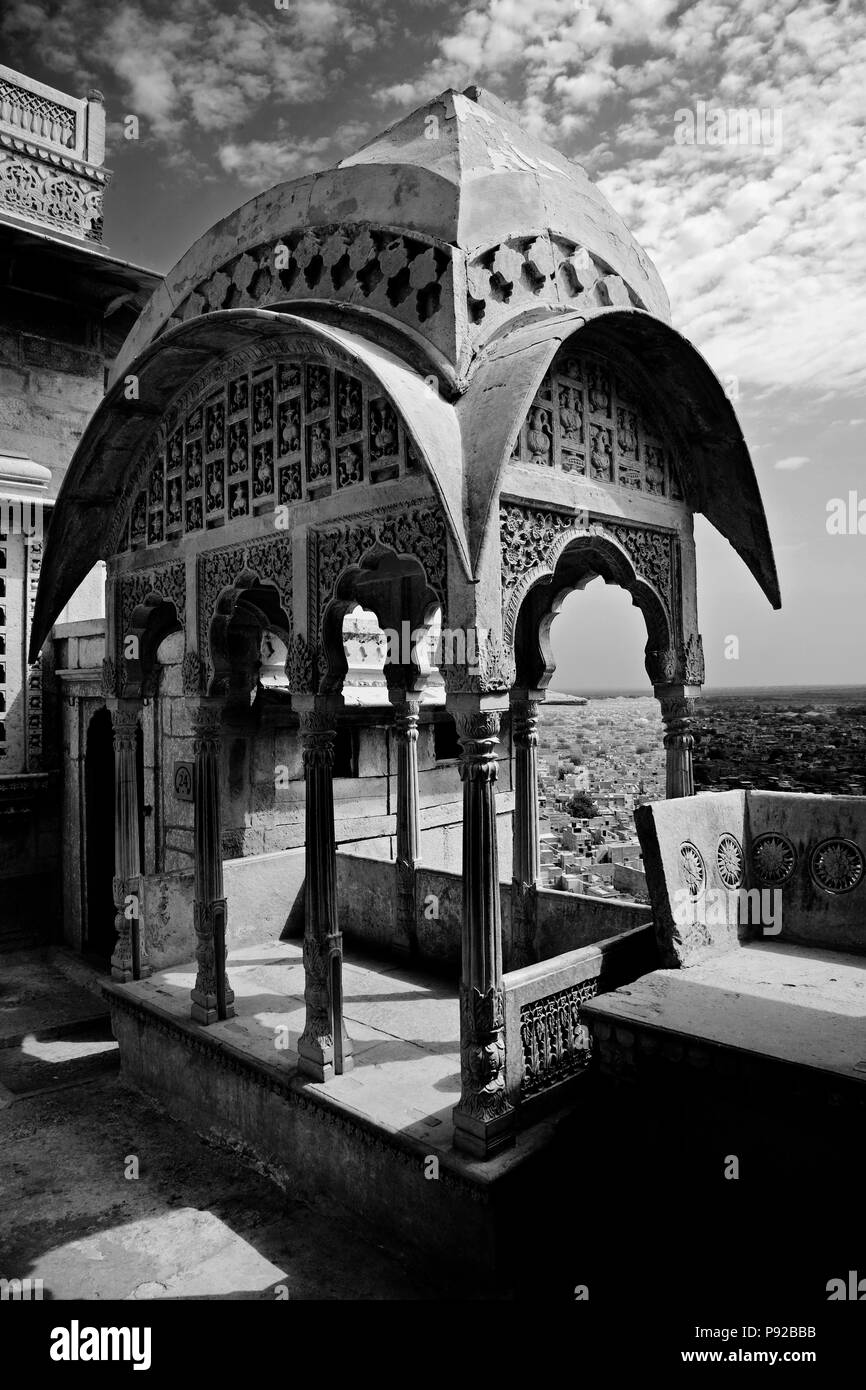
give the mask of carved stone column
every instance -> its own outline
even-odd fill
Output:
[[[508,1101],[505,1086],[505,1046],[500,897],[496,824],[495,782],[500,713],[498,708],[485,708],[481,702],[454,701],[454,713],[461,745],[460,774],[463,785],[463,915],[460,996],[461,1052],[461,1098],[454,1110],[454,1145],[478,1158],[487,1158],[513,1141],[514,1112]]]
[[[537,763],[539,701],[521,695],[511,700],[511,723],[514,754],[514,790],[515,796],[513,830],[512,905],[512,967],[519,968],[535,961],[534,941],[537,922],[537,891],[540,869]]]
[[[124,983],[147,977],[150,973],[146,958],[141,907],[139,845],[139,813],[136,758],[136,745],[141,705],[132,701],[111,701],[111,712],[113,731],[115,800],[115,868],[113,887],[117,941],[111,961],[111,975],[114,980]]]
[[[338,928],[336,892],[336,861],[333,790],[333,768],[336,733],[334,716],[328,710],[314,707],[302,709],[300,721],[305,777],[305,919],[303,953],[305,973],[306,1024],[298,1044],[299,1072],[321,1083],[352,1068],[351,1045],[343,1027],[342,986],[342,936]]]
[[[693,755],[694,739],[691,732],[695,701],[687,695],[687,688],[681,686],[655,690],[660,703],[665,730],[664,743],[666,751],[666,795],[668,799],[694,795]]]
[[[194,916],[197,970],[195,986],[191,994],[191,1018],[206,1025],[234,1016],[234,998],[226,973],[226,942],[227,908],[224,894],[220,794],[221,702],[200,701],[193,709],[194,755],[194,823],[195,846]]]
[[[411,956],[417,951],[416,896],[416,869],[420,861],[420,831],[418,749],[420,694],[389,690],[389,697],[395,708],[394,726],[397,755],[397,832],[396,861],[397,889],[397,928],[400,935],[395,949]]]

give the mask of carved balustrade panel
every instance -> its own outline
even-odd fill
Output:
[[[574,984],[563,991],[523,1004],[520,1011],[520,1033],[524,1070],[521,1085],[521,1099],[526,1099],[552,1087],[574,1075],[588,1064],[590,1057],[590,1035],[580,1016],[580,1006],[598,993],[598,983],[595,978]]]

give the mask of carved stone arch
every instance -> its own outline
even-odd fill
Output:
[[[291,648],[293,625],[291,613],[284,608],[282,597],[276,585],[263,579],[251,568],[244,568],[231,585],[218,595],[206,637],[211,674],[208,683],[207,694],[231,699],[245,697],[255,689],[259,676],[261,639],[265,631],[274,631]]]
[[[290,535],[276,534],[267,539],[202,552],[197,561],[197,611],[198,651],[185,670],[185,694],[226,694],[232,685],[231,667],[238,664],[239,651],[232,652],[229,629],[238,602],[243,599],[250,610],[255,609],[263,621],[273,621],[275,629],[291,648],[293,629],[292,541]],[[251,662],[241,660],[240,665],[247,667],[247,675],[251,680]],[[215,624],[216,647],[210,637]],[[252,612],[241,614],[245,618],[253,616]],[[253,687],[247,683],[246,694]]]
[[[186,599],[183,563],[174,563],[152,569],[121,575],[116,584],[116,614],[115,619],[117,694],[125,698],[138,699],[154,697],[156,691],[157,669],[157,652],[163,640],[173,632],[186,630]]]
[[[399,638],[399,650],[389,652],[398,659],[386,661],[384,671],[387,682],[412,689],[425,670],[424,662],[414,648],[413,634],[427,631],[435,611],[443,606],[442,596],[430,584],[424,564],[416,555],[400,551],[377,538],[358,560],[344,568],[334,585],[332,595],[322,614],[323,692],[340,690],[348,668],[343,640],[343,622],[345,615],[358,605],[375,614],[382,630],[396,633]]]
[[[585,529],[566,525],[553,537],[542,558],[519,578],[504,605],[503,634],[505,641],[514,651],[518,687],[542,689],[548,685],[555,670],[550,642],[550,628],[569,592],[583,589],[596,576],[627,591],[645,619],[648,637],[645,653],[677,648],[674,635],[678,627],[678,615],[673,612],[672,586],[657,585],[638,570],[632,555],[618,536],[596,522]]]

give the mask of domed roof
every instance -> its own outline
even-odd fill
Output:
[[[424,168],[455,186],[458,192],[450,241],[468,252],[518,233],[549,229],[580,243],[624,278],[647,308],[666,320],[670,314],[666,293],[654,266],[581,166],[523,129],[503,101],[481,87],[471,86],[462,93],[449,89],[424,104],[339,163],[338,169],[370,164]]]
[[[655,268],[582,168],[520,128],[500,100],[474,86],[463,93],[449,90],[430,100],[334,168],[274,186],[214,225],[179,261],[145,309],[116,362],[115,380],[158,333],[202,314],[232,308],[298,308],[347,324],[394,348],[426,374],[432,369],[457,392],[465,389],[474,363],[486,344],[519,322],[577,311],[589,317],[608,308],[637,308],[669,322],[669,302]]]

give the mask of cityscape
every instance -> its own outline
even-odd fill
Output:
[[[595,699],[551,691],[540,712],[538,772],[542,887],[585,895],[641,902],[648,901],[642,858],[634,824],[634,807],[665,796],[665,763],[661,709],[653,696],[616,695]],[[866,691],[860,687],[712,691],[695,703],[695,791],[702,792],[761,789],[861,796],[866,792]]]

